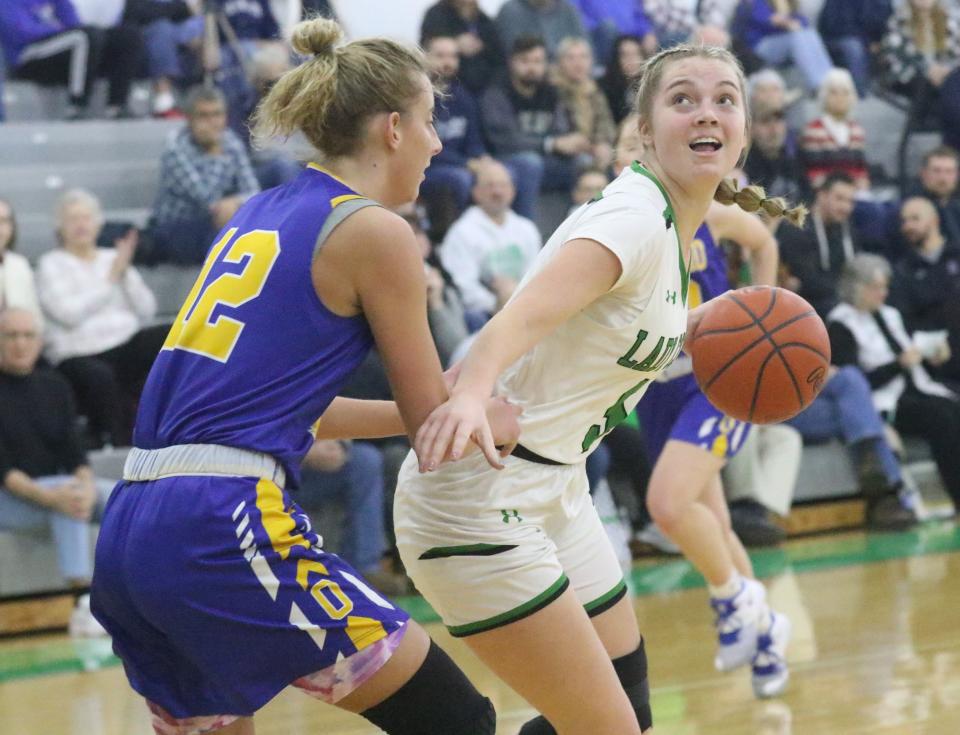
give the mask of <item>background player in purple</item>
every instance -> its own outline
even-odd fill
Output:
[[[92,610],[111,635],[132,687],[148,699],[157,733],[183,735],[215,730],[244,735],[254,733],[252,714],[289,684],[362,716],[389,733],[493,734],[494,708],[406,614],[375,591],[342,560],[322,550],[321,541],[285,489],[297,486],[299,464],[315,437],[359,437],[413,432],[448,395],[426,319],[426,289],[419,247],[407,223],[386,209],[415,199],[426,166],[441,147],[432,123],[433,94],[420,53],[384,39],[366,39],[335,48],[342,32],[335,22],[317,18],[294,29],[293,48],[311,58],[279,80],[254,116],[259,135],[303,133],[321,154],[324,165],[309,163],[294,181],[250,198],[219,234],[152,370],[143,393],[132,450],[104,517],[96,555]],[[387,366],[397,404],[347,401],[333,398],[375,342]],[[516,441],[516,412],[501,403],[499,440]],[[498,467],[501,459],[491,450],[486,459]]]
[[[707,580],[720,641],[714,664],[721,672],[751,663],[754,692],[761,697],[778,695],[786,686],[788,674],[783,656],[789,636],[789,620],[767,607],[764,586],[755,580],[749,557],[732,528],[720,475],[721,468],[740,449],[751,425],[729,417],[712,406],[695,381],[689,356],[683,353],[650,388],[637,410],[654,467],[646,498],[651,517]],[[741,210],[713,204],[691,247],[690,307],[730,290],[726,259],[718,243],[726,238],[749,250],[754,284],[775,285],[778,259],[777,242],[759,218]]]

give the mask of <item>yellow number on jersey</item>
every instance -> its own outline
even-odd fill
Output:
[[[707,269],[707,258],[704,243],[698,238],[691,243],[690,265],[689,270],[691,275],[695,272]],[[693,309],[701,304],[703,300],[700,284],[691,278],[688,287],[687,304],[689,309]]]
[[[237,228],[231,228],[213,247],[198,278],[176,318],[162,349],[181,349],[224,362],[228,360],[245,325],[242,321],[220,314],[211,322],[212,311],[219,305],[238,307],[259,296],[266,280],[280,252],[278,233],[274,231],[256,230],[243,234],[232,243],[222,259],[224,263],[238,264],[247,259],[240,273],[224,273],[205,286],[207,277],[223,251],[237,232]]]

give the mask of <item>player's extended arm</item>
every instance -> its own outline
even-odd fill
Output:
[[[564,244],[550,262],[517,293],[510,302],[481,329],[463,363],[460,375],[447,404],[432,414],[429,421],[422,426],[415,443],[422,470],[438,466],[449,450],[454,460],[461,455],[472,435],[488,456],[493,447],[493,440],[482,416],[482,402],[489,396],[500,373],[560,325],[610,290],[621,276],[621,261],[607,248],[594,240],[578,239]]]
[[[777,270],[779,258],[777,241],[774,236],[756,215],[746,212],[735,206],[726,206],[716,203],[711,203],[706,219],[716,239],[730,239],[748,250],[751,264],[752,282],[755,285],[776,285]]]
[[[392,401],[353,399],[337,396],[330,404],[317,425],[316,439],[372,439],[403,435],[406,430],[396,403]],[[492,398],[487,401],[487,417],[497,445],[505,445],[510,451],[517,442],[519,431],[517,420],[520,409],[501,398]]]
[[[317,425],[316,439],[374,439],[405,434],[406,430],[396,403],[392,401],[354,399],[337,396],[330,404]]]

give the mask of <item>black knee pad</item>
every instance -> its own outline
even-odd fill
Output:
[[[642,638],[638,649],[631,653],[612,661],[618,677],[636,714],[642,731],[649,729],[653,724],[652,712],[650,705],[650,696],[647,661],[644,642]]]
[[[643,639],[640,646],[633,652],[612,661],[618,677],[636,714],[642,731],[648,730],[653,724],[647,673],[647,661]],[[524,724],[518,735],[556,735],[556,730],[542,715]]]
[[[496,713],[490,700],[482,696],[445,652],[431,641],[430,649],[422,665],[409,681],[383,702],[361,713],[363,717],[390,735],[494,735],[496,727]]]

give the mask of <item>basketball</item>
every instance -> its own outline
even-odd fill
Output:
[[[814,400],[824,383],[830,363],[830,344],[824,323],[809,303],[793,292],[776,287],[754,286],[729,292],[711,302],[688,348],[692,358],[695,377],[702,391],[717,409],[736,419],[761,424],[781,422],[799,413]]]

